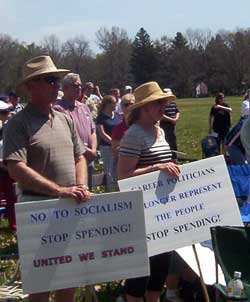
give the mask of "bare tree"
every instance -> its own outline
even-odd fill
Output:
[[[76,37],[68,40],[63,44],[63,48],[64,64],[66,67],[75,72],[81,74],[81,72],[83,72],[86,61],[92,57],[92,52],[89,46],[89,42],[86,40],[84,36],[78,36]]]
[[[59,39],[56,35],[53,34],[45,37],[44,38],[41,44],[42,47],[47,54],[51,56],[56,65],[60,65],[60,63],[62,55],[62,50],[63,52],[62,46]]]
[[[186,38],[188,42],[189,47],[192,49],[201,49],[199,48],[205,49],[208,44],[211,40],[213,36],[211,30],[207,29],[196,29],[194,30],[189,28],[189,29],[186,30],[185,35]]]
[[[103,50],[103,53],[98,56],[97,60],[100,78],[99,81],[102,85],[104,90],[106,91],[112,87],[122,87],[130,82],[131,82],[129,66],[130,57],[131,53],[131,42],[129,39],[125,30],[118,27],[112,27],[110,31],[106,28],[102,27],[96,33],[97,43],[99,47]]]

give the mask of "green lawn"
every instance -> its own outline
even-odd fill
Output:
[[[214,103],[214,98],[205,98],[201,99],[180,99],[176,101],[181,113],[177,126],[177,138],[179,151],[185,152],[189,158],[201,159],[201,148],[200,143],[202,138],[206,136],[208,132],[208,115],[211,107]],[[232,124],[235,124],[241,114],[241,107],[242,97],[227,97],[226,100],[229,103],[233,110],[232,115]],[[3,232],[4,229],[7,229],[7,223],[5,219],[0,225],[0,247],[4,247],[9,245],[15,243],[15,237],[8,232]],[[102,287],[99,293],[100,297],[100,301],[106,302],[111,300],[106,297],[108,292],[107,287]],[[83,301],[82,298],[83,289],[77,291],[77,297],[76,301]],[[13,271],[2,266],[2,271],[9,273]],[[5,266],[13,267],[12,263],[5,262]],[[110,283],[108,288],[114,286],[116,283]],[[0,269],[2,264],[0,263]]]
[[[201,147],[201,139],[205,137],[208,133],[208,116],[211,108],[214,103],[214,98],[199,98],[195,99],[178,99],[177,102],[181,115],[177,125],[177,136],[178,150],[187,153],[187,157],[191,158],[200,159],[202,158]],[[226,97],[226,102],[231,106],[233,110],[232,115],[232,126],[236,123],[240,117],[241,113],[241,109],[242,97]]]

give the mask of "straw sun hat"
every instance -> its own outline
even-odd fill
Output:
[[[44,56],[39,56],[31,59],[24,64],[23,69],[23,77],[22,79],[17,86],[17,89],[19,93],[24,93],[26,89],[26,85],[25,85],[29,80],[43,76],[54,76],[60,78],[64,77],[68,72],[69,74],[69,70],[63,69],[57,69],[57,68],[54,64],[50,56],[42,55]]]
[[[151,102],[163,99],[168,99],[166,100],[172,101],[176,99],[175,95],[170,91],[166,93],[162,91],[160,87],[157,82],[148,82],[146,83],[141,85],[134,90],[135,102],[133,105],[129,106],[129,111],[138,108],[147,104]]]

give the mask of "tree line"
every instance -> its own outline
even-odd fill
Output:
[[[88,40],[83,36],[77,36],[61,43],[58,37],[52,34],[44,38],[40,44],[20,42],[5,34],[0,34],[0,93],[6,93],[11,90],[15,89],[16,85],[21,78],[23,63],[32,57],[43,54],[50,54],[58,68],[66,68],[79,74],[84,82],[91,81],[99,85],[102,92],[107,93],[112,88],[122,88],[126,85],[136,86],[147,81],[155,80],[163,87],[170,87],[178,97],[194,97],[196,85],[202,81],[208,85],[209,94],[213,95],[219,91],[229,95],[243,93],[250,85],[250,66],[249,62],[250,52],[250,29],[239,29],[234,32],[223,31],[213,34],[210,30],[188,29],[185,33],[177,32],[174,38],[166,36],[153,40],[144,28],[140,28],[133,40],[129,38],[126,30],[115,26],[110,29],[103,27],[96,32],[96,42],[102,52],[94,54],[90,47]]]

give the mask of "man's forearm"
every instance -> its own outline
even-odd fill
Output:
[[[87,185],[88,183],[88,175],[87,162],[84,156],[81,156],[76,163],[76,183],[77,185],[82,184]]]
[[[59,186],[55,183],[54,182],[47,179],[29,167],[23,162],[12,161],[8,161],[8,169],[10,176],[24,187],[26,188],[30,188],[30,190],[39,193],[50,196],[57,197],[59,196],[60,192],[60,186]]]

